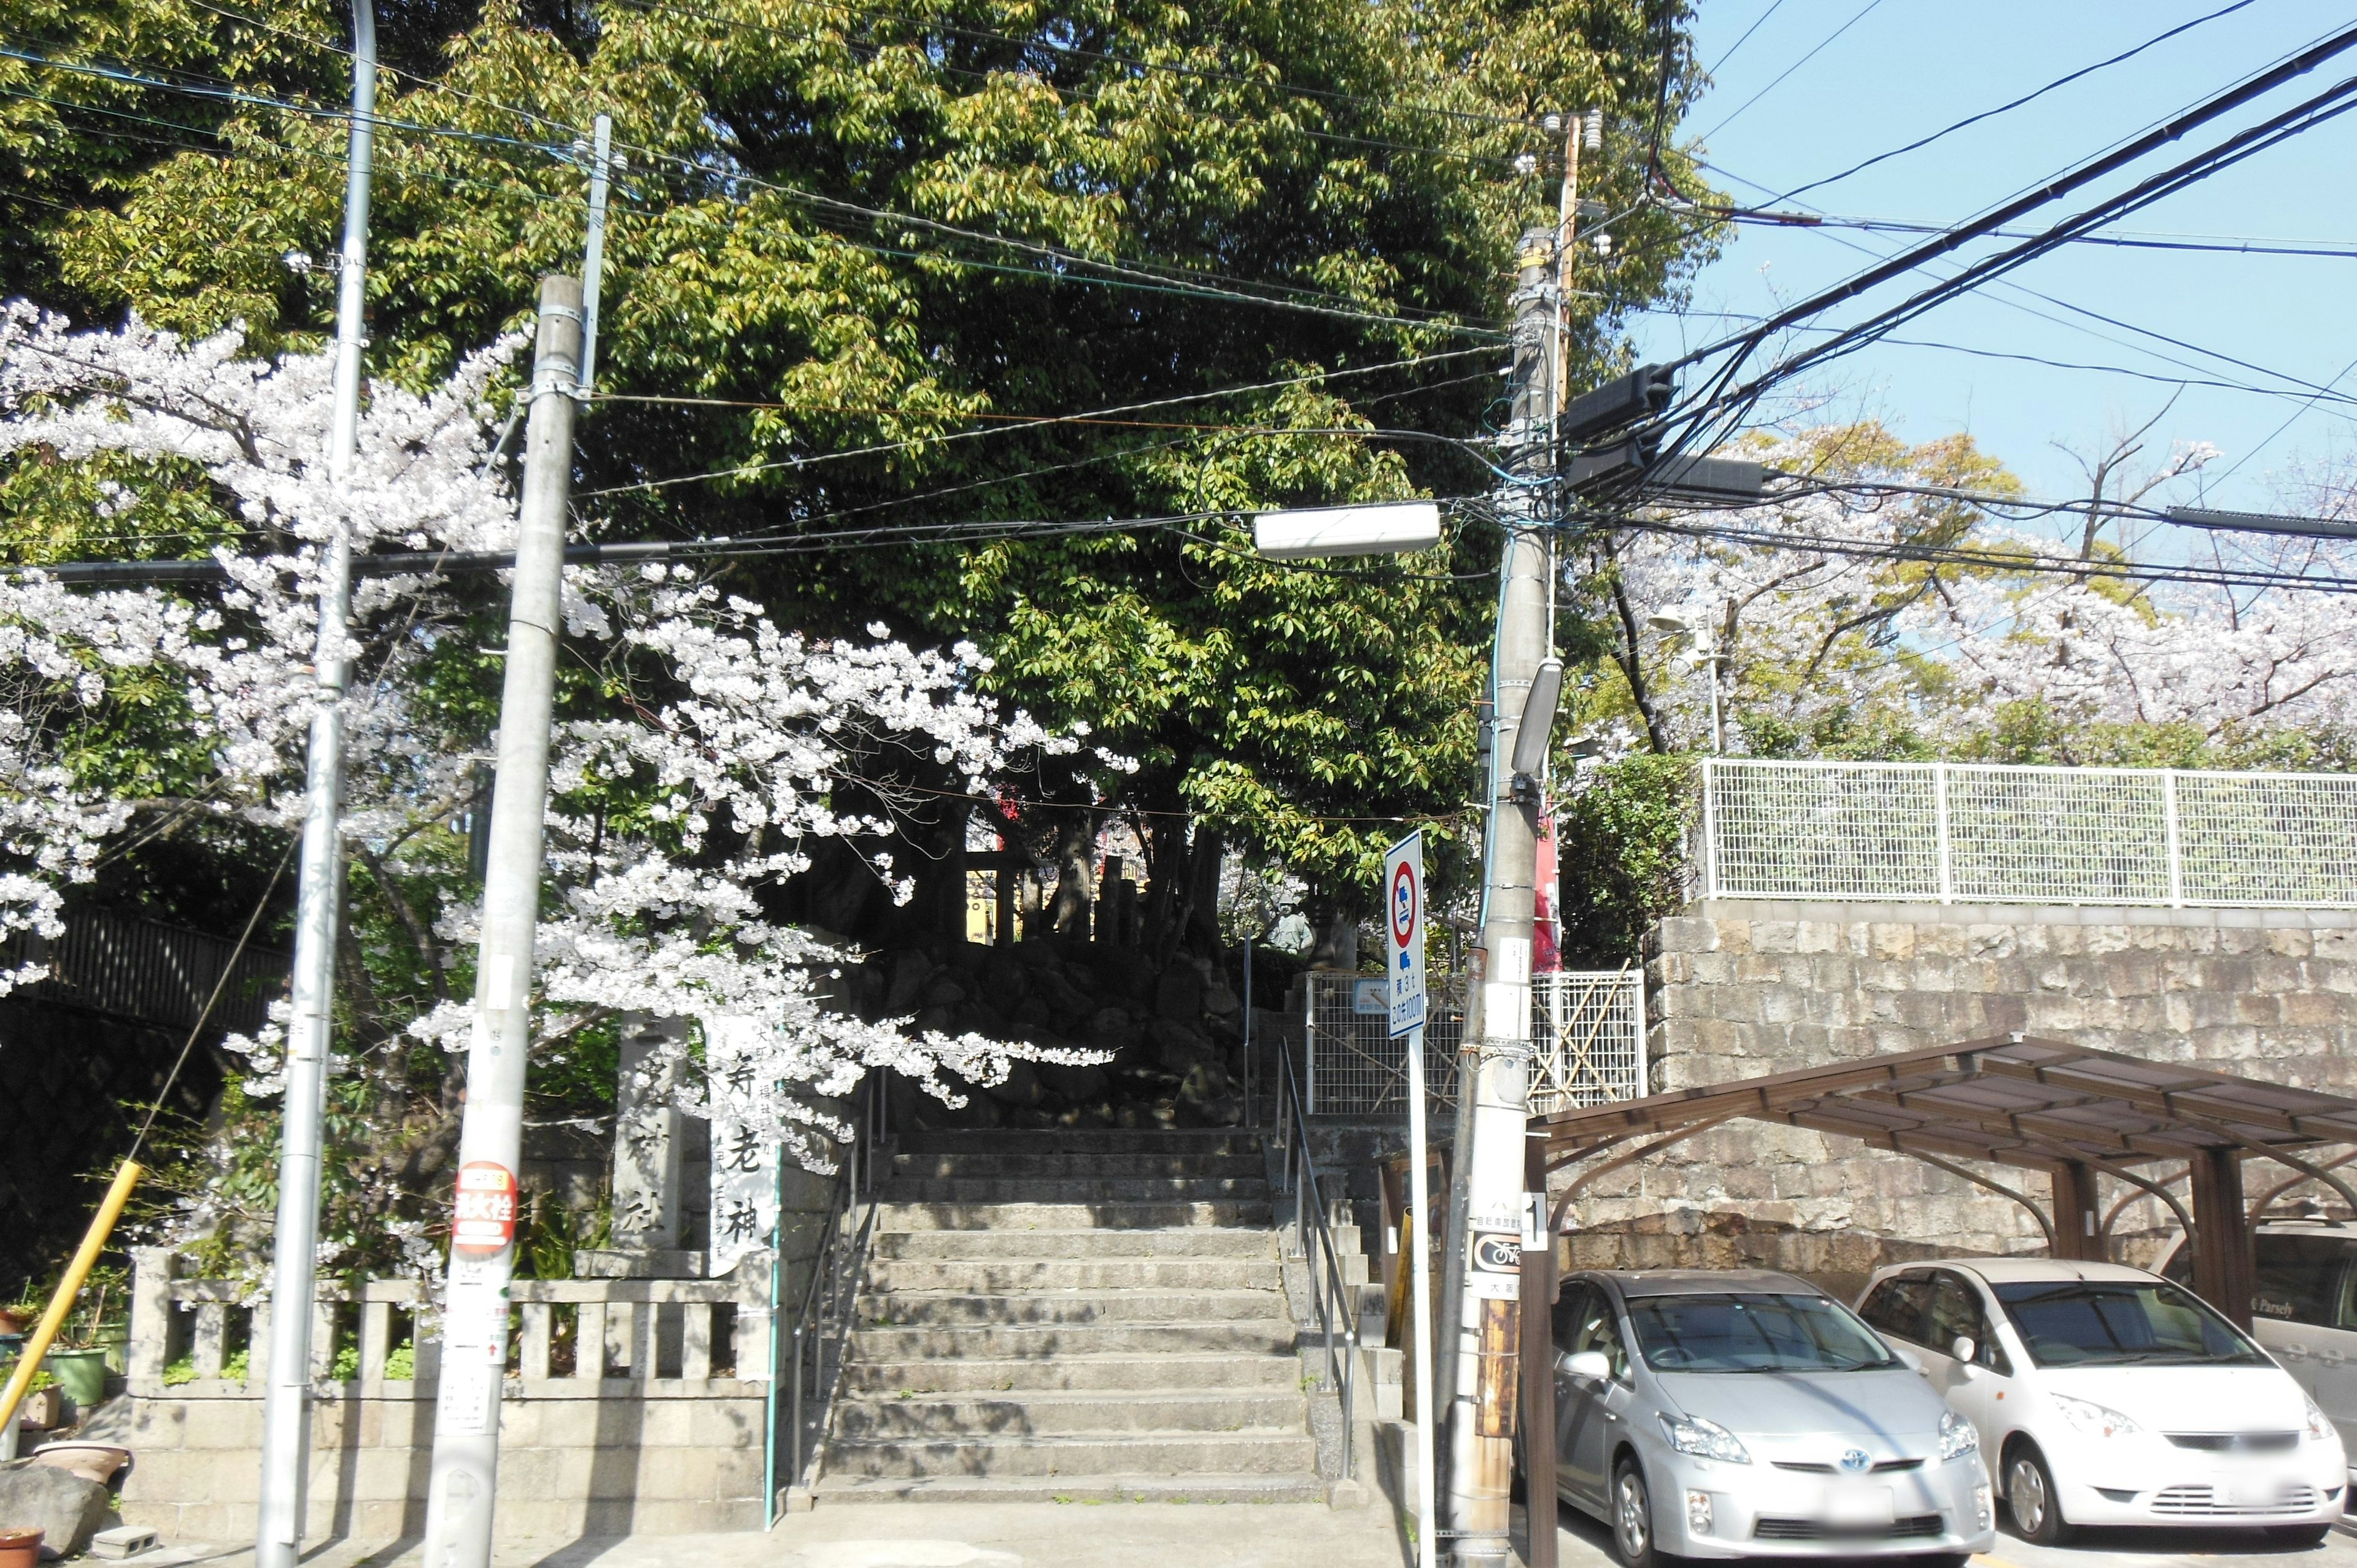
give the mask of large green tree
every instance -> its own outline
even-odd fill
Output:
[[[1255,506],[1484,490],[1477,437],[1494,414],[1513,239],[1554,216],[1562,145],[1544,115],[1600,105],[1609,129],[1582,190],[1616,215],[1614,255],[1577,258],[1575,343],[1591,372],[1611,358],[1619,313],[1674,292],[1704,238],[1642,194],[1690,171],[1674,148],[1676,117],[1695,84],[1682,0],[1367,5],[1361,0],[621,0],[592,6],[495,1],[479,14],[432,4],[388,7],[370,289],[372,372],[419,382],[523,318],[541,273],[578,266],[588,120],[610,113],[624,157],[608,247],[598,405],[582,427],[579,509],[613,537],[758,536],[780,553],[734,560],[730,585],[821,631],[885,619],[906,636],[981,641],[1004,693],[1141,760],[1122,805],[1193,818],[1338,889],[1361,885],[1398,820],[1451,816],[1471,792],[1471,740],[1496,540],[1470,522],[1433,555],[1339,571],[1281,569],[1251,559],[1239,516]],[[332,326],[332,252],[342,196],[346,25],[328,5],[119,0],[93,7],[8,0],[0,154],[16,161],[5,286],[88,317],[126,310],[190,332],[243,321],[258,348],[316,343]],[[926,525],[1143,518],[1185,519],[1157,530],[926,543]]]

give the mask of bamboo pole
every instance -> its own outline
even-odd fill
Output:
[[[135,1161],[125,1160],[117,1173],[89,1229],[35,1330],[24,1345],[16,1369],[0,1398],[0,1434],[9,1431],[32,1379],[63,1324],[74,1300],[102,1250],[143,1169]]]

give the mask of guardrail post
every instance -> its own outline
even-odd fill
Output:
[[[1937,843],[1938,901],[1944,906],[1953,901],[1951,826],[1947,766],[1943,760],[1933,763],[1933,780]]]
[[[1703,896],[1706,900],[1715,900],[1719,895],[1719,851],[1716,805],[1717,783],[1717,765],[1715,759],[1706,758],[1701,765],[1702,777],[1703,861]]]
[[[2179,775],[2176,769],[2163,771],[2163,800],[2169,908],[2181,908],[2183,903],[2182,854],[2177,783]]]

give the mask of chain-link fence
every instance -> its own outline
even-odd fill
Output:
[[[1532,1105],[1538,1112],[1640,1097],[1645,1092],[1644,1013],[1641,974],[1628,972],[1542,973],[1533,977],[1532,1038],[1538,1048],[1532,1082]],[[1304,1019],[1308,1046],[1303,1086],[1310,1115],[1405,1116],[1405,1036],[1390,1036],[1384,977],[1314,972],[1307,977]],[[1461,973],[1430,976],[1430,1018],[1425,1037],[1428,1112],[1436,1117],[1453,1113],[1457,1053],[1463,1034],[1465,982]]]
[[[1703,854],[1695,891],[1705,897],[2093,905],[2357,907],[2357,776],[1927,764],[1828,763],[1713,759],[1703,766]]]

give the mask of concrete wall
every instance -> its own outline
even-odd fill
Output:
[[[2016,1032],[2165,1060],[2212,1066],[2332,1092],[2357,1092],[2357,912],[1867,905],[1710,901],[1662,923],[1647,939],[1650,1086],[1655,1092]],[[1881,1262],[1943,1252],[2042,1251],[2039,1228],[2018,1207],[1921,1164],[1801,1130],[1735,1122],[1600,1183],[1582,1203],[1571,1254],[1576,1266],[1759,1263],[1808,1273],[1843,1289]],[[2122,1214],[2126,1256],[2138,1259],[2164,1231],[2148,1199]],[[2050,1184],[2040,1172],[1990,1172],[2043,1202]]]
[[[498,1523],[502,1538],[564,1541],[587,1535],[675,1534],[761,1528],[766,1383],[741,1381],[731,1394],[670,1397],[636,1381],[611,1380],[599,1397],[509,1397],[503,1403]],[[124,1522],[154,1527],[169,1541],[251,1542],[257,1526],[262,1407],[258,1383],[254,1397],[127,1397],[106,1438],[134,1449],[136,1463],[123,1482],[120,1509]],[[431,1397],[323,1397],[316,1407],[306,1540],[394,1538],[422,1532],[435,1409]]]

